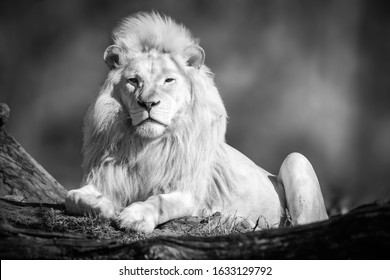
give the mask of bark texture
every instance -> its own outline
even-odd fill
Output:
[[[26,202],[47,203],[62,203],[66,194],[66,189],[59,184],[50,174],[27,153],[16,140],[7,133],[4,126],[9,116],[10,111],[7,105],[2,103],[0,106],[0,196],[12,196],[13,199]]]
[[[258,232],[210,237],[161,237],[153,239],[147,239],[127,244],[113,240],[98,241],[72,234],[49,232],[39,230],[15,228],[3,220],[0,224],[0,259],[7,259],[150,259],[390,259],[390,202],[385,203],[366,205],[356,209],[345,215],[334,217],[327,221],[323,222],[283,229],[274,229]],[[1,203],[10,206],[11,202],[2,201]]]

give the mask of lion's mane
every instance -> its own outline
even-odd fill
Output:
[[[116,96],[123,68],[119,67],[111,70],[96,100],[90,107],[86,116],[84,128],[83,162],[84,174],[83,184],[92,183],[106,196],[112,200],[118,209],[126,206],[135,201],[142,201],[152,195],[160,193],[168,193],[175,190],[190,190],[199,202],[209,206],[221,196],[229,196],[234,180],[229,164],[224,160],[224,146],[226,126],[226,111],[213,80],[213,75],[204,64],[199,70],[189,66],[186,74],[191,88],[191,106],[187,113],[179,119],[175,119],[173,124],[163,136],[154,140],[149,140],[136,135],[130,119]],[[124,50],[122,59],[126,60],[139,53],[153,49],[163,53],[181,54],[186,47],[198,44],[187,29],[168,18],[155,13],[149,14],[139,13],[126,19],[114,32],[113,41]]]

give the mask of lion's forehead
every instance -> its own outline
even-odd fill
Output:
[[[169,54],[151,53],[143,53],[132,59],[128,64],[124,71],[125,75],[129,75],[130,76],[136,74],[144,78],[149,77],[158,77],[165,76],[171,74],[184,74],[184,68],[180,59],[174,56]]]

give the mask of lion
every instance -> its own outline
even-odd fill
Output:
[[[84,175],[81,188],[68,191],[65,203],[67,212],[76,215],[91,213],[116,221],[121,228],[149,234],[159,225],[171,220],[189,216],[206,216],[220,211],[225,217],[240,217],[256,229],[283,226],[287,210],[294,225],[324,220],[328,218],[319,182],[311,164],[303,155],[296,153],[289,154],[281,165],[279,173],[275,176],[261,168],[225,142],[227,115],[224,105],[214,82],[212,73],[205,64],[205,52],[187,29],[167,16],[154,12],[135,14],[125,19],[113,32],[113,44],[104,51],[104,60],[109,68],[108,76],[99,94],[88,110],[84,121],[83,158]]]

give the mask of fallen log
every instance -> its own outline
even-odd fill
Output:
[[[16,228],[11,226],[4,220],[0,222],[0,259],[133,259],[389,259],[390,239],[390,202],[366,205],[341,216],[334,217],[327,221],[282,229],[273,229],[257,232],[210,237],[161,237],[124,244],[115,240],[93,240],[77,235]]]
[[[27,153],[15,139],[8,134],[4,127],[10,112],[9,108],[5,103],[0,103],[0,191],[0,196],[5,196],[10,195],[15,199],[27,202],[62,203],[66,194],[66,189],[59,184],[50,174]]]

